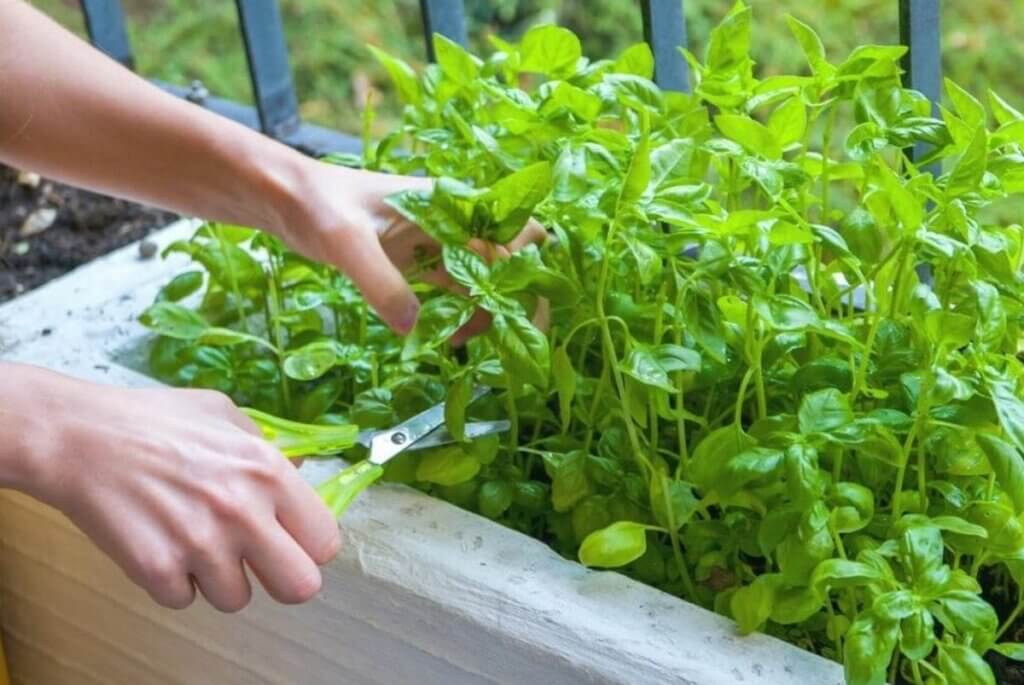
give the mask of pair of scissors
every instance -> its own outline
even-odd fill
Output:
[[[341,517],[355,497],[384,474],[384,465],[397,456],[409,451],[426,449],[456,442],[455,437],[451,435],[445,427],[445,403],[442,402],[389,429],[361,431],[355,441],[369,449],[369,458],[348,467],[318,486],[317,491],[337,518]],[[510,430],[509,420],[466,422],[464,429],[465,439],[469,440]],[[488,387],[476,386],[473,391],[469,403],[471,404],[491,391]]]

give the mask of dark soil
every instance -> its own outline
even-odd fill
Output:
[[[26,174],[0,165],[0,303],[45,283],[99,256],[144,237],[149,233],[166,225],[176,218],[174,214],[70,187]],[[56,210],[52,224],[33,234],[23,230],[28,217],[36,212],[36,219],[43,219],[49,213],[45,210]],[[48,222],[39,221],[36,228]]]

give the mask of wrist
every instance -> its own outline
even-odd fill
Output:
[[[62,420],[67,414],[71,395],[80,381],[34,366],[10,363],[0,363],[0,458],[0,487],[16,489],[43,500],[48,500],[47,493],[59,478],[59,457],[62,451],[59,445]]]

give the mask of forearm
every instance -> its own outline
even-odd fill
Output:
[[[285,223],[284,216],[292,211],[311,160],[259,133],[163,92],[95,50],[21,0],[0,0],[0,94],[0,159],[68,183],[192,215],[278,231]]]

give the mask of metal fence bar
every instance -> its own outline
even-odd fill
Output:
[[[905,81],[907,86],[924,94],[932,102],[932,113],[937,117],[942,85],[940,20],[940,0],[900,0],[899,5],[900,42],[909,48],[902,65],[906,73]],[[912,159],[921,159],[928,151],[927,145],[918,142],[913,151]]]
[[[277,0],[236,0],[261,130],[272,137],[282,139],[295,132],[299,126],[298,104],[293,84],[283,27]]]
[[[433,34],[438,33],[463,46],[467,45],[467,36],[463,0],[420,0],[427,54],[429,61],[435,61],[433,45]]]
[[[685,92],[689,92],[688,65],[677,48],[687,46],[687,34],[682,0],[641,0],[641,5],[645,39],[651,47],[655,61],[655,81],[662,89]]]
[[[120,0],[81,0],[81,6],[88,34],[93,45],[128,68],[134,68],[134,61],[125,25],[124,15]]]
[[[332,152],[360,153],[362,148],[360,139],[338,131],[307,123],[301,123],[296,129],[281,140],[307,154],[319,156]],[[154,80],[155,85],[172,94],[190,100],[207,109],[254,129],[260,129],[260,118],[256,108],[233,101],[211,96],[196,98],[193,90],[188,87]]]

